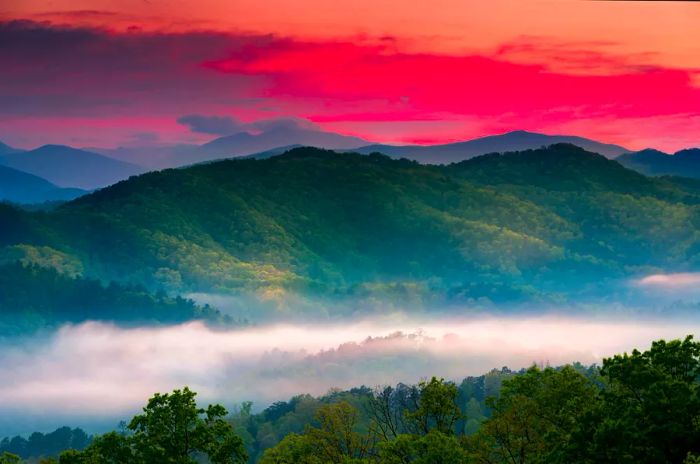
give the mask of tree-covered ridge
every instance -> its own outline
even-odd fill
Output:
[[[93,439],[85,431],[79,428],[72,429],[65,426],[46,434],[38,432],[34,432],[26,438],[21,436],[7,437],[0,440],[0,455],[3,453],[13,454],[27,460],[37,460],[41,458],[56,456],[67,449],[82,450],[90,444]]]
[[[700,259],[700,188],[689,182],[645,177],[605,158],[566,144],[543,149],[482,157],[449,166],[428,166],[375,154],[366,156],[301,147],[265,160],[230,160],[146,174],[78,199],[50,212],[30,213],[2,207],[0,221],[9,227],[0,232],[0,244],[7,246],[22,244],[52,248],[78,260],[86,275],[177,291],[255,292],[273,296],[290,290],[329,296],[380,294],[398,286],[452,301],[487,299],[492,301],[537,300],[610,293],[616,280],[651,271],[695,269]]]
[[[226,320],[219,312],[209,306],[201,307],[189,300],[178,297],[170,297],[163,293],[154,294],[141,287],[114,283],[104,285],[98,281],[60,272],[50,267],[15,262],[0,266],[0,336],[18,335],[42,329],[50,329],[66,323],[79,323],[91,320],[109,321],[124,324],[178,323],[196,319],[218,322]]]
[[[655,341],[648,350],[621,354],[604,360],[602,366],[585,368],[577,364],[556,368],[535,366],[518,372],[503,369],[480,377],[469,377],[459,384],[433,377],[412,385],[333,391],[319,399],[303,394],[287,402],[277,402],[258,414],[251,414],[250,403],[245,403],[231,416],[219,404],[201,408],[195,403],[195,394],[187,388],[151,398],[142,412],[130,421],[124,430],[96,437],[84,450],[63,451],[58,462],[65,464],[166,462],[181,464],[200,462],[222,463],[301,464],[347,463],[352,464],[551,464],[696,463],[700,454],[700,344],[690,336],[683,340]],[[21,462],[7,455],[4,462]],[[44,463],[56,462],[49,457]]]

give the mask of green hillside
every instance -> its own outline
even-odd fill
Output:
[[[292,292],[333,297],[415,293],[452,301],[558,301],[568,297],[608,295],[631,276],[655,270],[690,270],[700,262],[700,189],[693,183],[645,177],[605,158],[569,145],[555,145],[550,148],[502,155],[488,155],[449,166],[428,166],[375,154],[368,156],[302,148],[266,160],[230,160],[146,174],[88,195],[48,213],[31,213],[0,207],[0,245],[23,244],[51,249],[78,261],[85,275],[174,291],[253,292],[271,299]]]
[[[15,263],[0,266],[0,338],[54,328],[64,323],[79,323],[91,320],[98,320],[130,325],[165,323],[178,323],[197,319],[215,323],[231,321],[209,306],[199,307],[189,300],[178,297],[173,298],[161,293],[155,295],[138,286],[126,286],[113,283],[106,286],[97,281],[69,275],[45,267]]]

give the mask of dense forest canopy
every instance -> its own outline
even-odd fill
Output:
[[[224,323],[232,324],[240,322],[225,316],[210,306],[198,306],[193,301],[179,297],[171,297],[162,292],[154,294],[137,285],[126,285],[113,282],[106,286],[98,281],[59,271],[52,267],[43,267],[38,264],[25,264],[20,261],[0,266],[0,337],[21,335],[41,330],[53,329],[64,323],[78,323],[94,320],[108,321],[127,325],[146,324],[179,323],[192,320],[203,320],[213,324]]]
[[[558,303],[588,299],[625,299],[629,279],[655,272],[693,270],[700,260],[700,184],[681,179],[645,177],[603,157],[570,145],[555,145],[544,149],[484,156],[449,166],[427,166],[374,154],[367,156],[301,147],[265,160],[229,160],[146,174],[96,192],[47,212],[24,211],[0,205],[0,248],[27,262],[76,272],[88,278],[141,285],[152,291],[164,290],[172,294],[187,292],[245,293],[282,301],[290,292],[331,299],[389,297],[434,304],[531,302]]]

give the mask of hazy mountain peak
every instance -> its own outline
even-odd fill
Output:
[[[10,146],[1,141],[0,142],[0,156],[21,151]]]
[[[204,152],[221,155],[246,155],[269,150],[282,146],[296,145],[313,146],[330,149],[349,149],[366,145],[367,141],[357,137],[343,135],[312,128],[288,126],[279,126],[255,134],[247,132],[241,132],[231,135],[217,138],[201,146]]]
[[[517,130],[506,133],[482,137],[465,141],[446,144],[426,146],[414,145],[371,145],[355,150],[365,154],[375,151],[383,153],[394,158],[408,158],[426,164],[446,164],[463,161],[471,158],[489,153],[499,153],[535,149],[559,143],[569,143],[575,145],[591,152],[598,153],[608,158],[613,158],[630,151],[618,145],[602,143],[597,141],[576,136],[549,135],[521,130]]]
[[[41,177],[61,187],[74,187],[89,190],[106,186],[127,178],[132,175],[142,173],[143,169],[135,165],[116,160],[99,154],[63,145],[53,145],[49,144],[30,151],[10,154],[0,157],[0,163],[13,168]]]
[[[700,149],[690,149],[682,150],[672,155],[655,149],[646,149],[621,156],[616,160],[625,166],[648,175],[672,175],[688,177],[700,177]]]
[[[639,150],[639,151],[628,154],[629,155],[635,155],[648,156],[652,155],[661,156],[671,156],[670,154],[653,148],[644,148],[646,149]]]
[[[687,158],[689,157],[694,158],[700,162],[700,148],[687,148],[689,149],[684,149],[679,151],[674,154],[674,156],[677,156],[681,158]]]
[[[42,203],[47,201],[70,200],[82,195],[85,192],[78,189],[62,189],[42,178],[7,166],[0,166],[0,200],[23,204],[30,203]]]

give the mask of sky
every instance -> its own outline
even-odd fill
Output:
[[[215,136],[181,121],[189,115],[212,121],[233,121],[232,126],[255,127],[257,122],[291,118],[322,129],[389,143],[442,143],[517,130],[578,135],[637,149],[655,147],[669,152],[700,144],[700,2],[551,0],[433,0],[427,8],[424,0],[286,0],[3,0],[0,7],[0,141],[25,149],[46,143],[101,147],[201,143]]]

